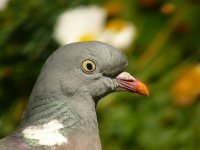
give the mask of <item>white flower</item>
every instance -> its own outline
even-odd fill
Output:
[[[57,41],[59,44],[63,45],[69,43],[80,41],[83,38],[93,38],[90,40],[95,40],[98,35],[102,30],[106,16],[106,12],[101,8],[96,6],[84,7],[83,6],[64,12],[58,19],[58,21],[55,28],[54,37]]]
[[[55,40],[61,45],[65,45],[65,44],[74,42],[83,41],[88,41],[95,40],[105,42],[110,44],[120,49],[125,49],[129,47],[133,40],[135,36],[135,29],[133,25],[129,22],[121,20],[114,19],[107,22],[106,23],[107,14],[106,10],[100,7],[96,6],[90,6],[84,7],[82,6],[65,12],[62,14],[60,16],[55,27],[54,36]]]
[[[9,0],[0,0],[0,11],[4,10],[6,8],[8,1]]]
[[[109,43],[114,46],[120,49],[127,49],[131,44],[136,32],[134,27],[131,23],[127,22],[119,21],[120,20],[116,21],[115,20],[110,22],[114,22],[113,25],[114,26],[108,27],[106,28],[99,37],[98,40]],[[119,28],[118,24],[121,24]]]

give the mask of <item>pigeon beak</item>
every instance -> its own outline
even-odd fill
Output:
[[[119,90],[125,90],[135,93],[137,93],[144,96],[149,96],[149,92],[147,86],[142,82],[136,79],[128,73],[127,72],[123,72],[121,73],[116,77],[115,77],[118,83],[118,86]]]

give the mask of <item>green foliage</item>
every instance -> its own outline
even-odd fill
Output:
[[[136,77],[144,81],[149,86],[150,92],[150,97],[146,98],[128,93],[121,93],[113,94],[103,99],[98,105],[97,109],[101,139],[104,150],[128,150],[132,149],[137,150],[174,150],[195,150],[199,148],[200,134],[200,109],[199,96],[195,97],[195,102],[183,108],[173,104],[174,98],[170,92],[180,70],[199,63],[200,59],[200,29],[200,15],[199,2],[194,0],[190,1],[169,0],[157,1],[150,0],[151,4],[147,5],[144,0],[139,0],[135,1],[127,0],[123,1],[124,9],[120,14],[121,18],[129,19],[136,25],[137,31],[137,37],[133,44],[127,52],[129,63],[127,70]],[[96,4],[103,4],[107,1],[77,0],[70,1],[60,0],[54,1],[48,0],[38,1],[32,0],[28,1],[22,0],[10,0],[6,9],[0,12],[0,95],[0,137],[3,137],[10,133],[18,124],[35,81],[43,64],[46,59],[58,46],[52,37],[54,27],[58,15],[65,10],[71,8],[81,5]],[[175,10],[168,14],[162,13],[161,6],[170,3],[175,4]]]

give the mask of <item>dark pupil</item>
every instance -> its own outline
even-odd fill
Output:
[[[87,65],[87,69],[91,71],[92,69],[93,71],[93,67],[91,63],[88,63]]]

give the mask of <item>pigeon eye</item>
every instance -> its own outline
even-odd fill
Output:
[[[96,65],[94,61],[87,59],[88,60],[84,60],[82,63],[82,67],[81,67],[83,72],[88,74],[92,74],[96,69]]]

